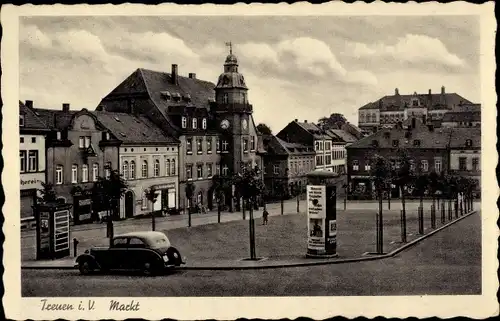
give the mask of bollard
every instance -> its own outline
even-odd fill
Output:
[[[460,216],[463,216],[464,213],[463,202],[462,200],[460,203]]]
[[[445,224],[445,203],[443,202],[441,202],[441,223],[444,224]]]
[[[418,226],[419,234],[422,235],[424,234],[423,213],[423,208],[424,207],[420,206],[418,208]]]
[[[432,205],[431,206],[431,228],[435,229],[436,227],[436,209],[434,204]]]
[[[451,222],[452,218],[452,209],[451,202],[448,202],[448,220],[450,220]]]
[[[453,205],[454,205],[455,218],[458,218],[459,214],[458,216],[458,200],[456,200]]]
[[[79,242],[76,238],[73,238],[73,245],[74,253],[74,257],[77,257],[77,249]]]

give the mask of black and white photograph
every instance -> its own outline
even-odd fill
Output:
[[[3,261],[12,291],[10,317],[40,319],[114,318],[235,319],[241,317],[279,318],[353,316],[488,316],[498,314],[496,259],[498,185],[496,179],[494,53],[496,26],[492,4],[372,5],[353,6],[338,4],[321,5],[227,6],[59,6],[6,7],[2,12],[2,24],[7,35],[2,39],[3,167],[5,253]],[[319,311],[311,311],[299,302],[306,299],[309,307],[323,305]],[[199,302],[197,312],[189,302]]]

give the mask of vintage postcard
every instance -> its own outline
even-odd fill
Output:
[[[267,5],[146,5],[2,6],[2,118],[4,214],[4,308],[10,319],[215,319],[260,318],[399,317],[490,317],[498,314],[497,241],[498,198],[496,136],[495,45],[496,23],[493,3],[349,4],[339,2],[316,5],[306,3]]]

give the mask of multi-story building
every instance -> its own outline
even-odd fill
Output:
[[[332,156],[333,172],[340,174],[346,174],[346,164],[347,156],[346,147],[358,140],[355,136],[352,135],[348,132],[342,129],[330,129],[325,132],[332,137]]]
[[[177,138],[180,142],[179,151],[179,186],[180,206],[206,205],[210,208],[215,205],[211,177],[215,174],[230,175],[239,171],[242,165],[260,165],[261,161],[257,153],[260,145],[252,114],[253,108],[248,99],[247,88],[243,75],[239,73],[237,58],[231,52],[225,60],[224,71],[219,77],[217,84],[197,79],[195,73],[190,73],[188,78],[179,75],[178,66],[174,63],[170,74],[143,69],[138,69],[120,84],[102,100],[97,110],[143,115],[159,127],[167,134]],[[186,198],[185,190],[188,183],[192,183],[195,187],[193,200]],[[228,206],[231,202],[231,191],[228,191],[225,200]]]
[[[93,113],[101,124],[106,127],[113,136],[119,138],[121,143],[119,147],[119,164],[120,172],[128,187],[123,199],[120,203],[120,218],[129,218],[154,211],[167,210],[178,207],[178,201],[179,191],[178,186],[179,142],[174,138],[167,135],[144,116],[121,113],[112,113],[99,111]],[[158,192],[157,201],[152,205],[148,200],[145,193],[152,188]]]
[[[22,228],[26,228],[31,227],[34,222],[34,216],[32,206],[36,204],[37,191],[43,188],[41,184],[45,182],[46,170],[46,147],[45,145],[46,137],[49,132],[48,127],[33,109],[33,101],[28,100],[25,104],[19,102],[20,157],[20,210],[21,224]]]
[[[456,106],[450,111],[445,114],[442,120],[442,127],[481,127],[481,104],[460,104]]]
[[[398,123],[412,117],[422,118],[424,115],[427,119],[431,119],[435,122],[434,127],[443,120],[444,115],[460,104],[473,104],[469,101],[456,93],[446,93],[444,85],[439,94],[433,94],[429,88],[428,94],[419,94],[415,92],[411,95],[401,95],[396,87],[394,95],[385,96],[374,102],[371,102],[361,107],[358,112],[359,120],[359,127],[366,132],[372,133],[381,128],[388,128],[393,127]]]
[[[400,165],[398,159],[399,157],[398,150],[402,148],[407,150],[412,162],[411,165],[414,171],[418,168],[424,172],[429,172],[444,173],[448,172],[450,159],[449,148],[450,138],[453,131],[449,128],[435,128],[431,125],[427,125],[417,118],[411,118],[410,125],[406,126],[401,125],[388,129],[383,129],[354,143],[347,147],[348,182],[351,197],[361,199],[370,199],[375,197],[375,190],[371,180],[370,174],[371,166],[370,162],[373,156],[377,154],[388,159],[391,163],[393,168],[397,169]],[[393,184],[391,194],[392,197],[399,197],[399,191]]]
[[[113,136],[97,119],[94,114],[85,109],[78,111],[70,111],[69,104],[63,104],[62,110],[34,109],[37,114],[47,125],[51,131],[47,137],[46,144],[46,161],[48,165],[46,169],[46,180],[54,185],[54,190],[59,200],[73,205],[73,211],[75,222],[91,220],[91,210],[88,199],[83,199],[81,205],[79,196],[89,191],[99,176],[104,177],[109,176],[111,170],[118,170],[119,166],[118,147],[121,141]],[[80,211],[76,209],[89,209]]]
[[[481,129],[477,127],[471,128],[453,128],[450,143],[450,160],[449,169],[456,175],[469,177],[475,180],[477,189],[480,190],[481,174]]]
[[[276,136],[285,142],[301,144],[302,145],[313,147],[316,153],[315,160],[315,170],[322,170],[333,171],[332,154],[332,144],[333,142],[332,137],[315,124],[311,123],[306,120],[304,122],[300,122],[296,119],[282,129]]]
[[[277,137],[272,135],[268,135],[263,138],[264,142],[264,148],[266,152],[263,157],[264,169],[264,183],[271,196],[280,196],[283,191],[290,193],[290,184],[297,184],[301,190],[307,185],[307,174],[315,169],[315,161],[316,153],[312,147],[296,143],[292,143],[286,142]]]

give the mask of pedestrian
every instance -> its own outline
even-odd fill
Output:
[[[264,209],[263,214],[263,224],[261,225],[267,225],[268,223],[268,218],[269,214],[266,209]]]

